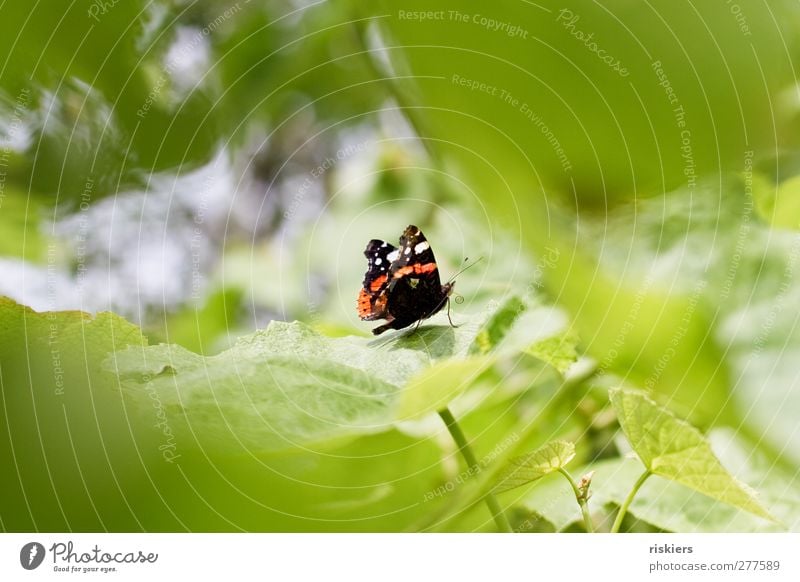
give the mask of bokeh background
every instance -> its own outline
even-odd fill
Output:
[[[800,371],[800,278],[800,88],[798,84],[800,9],[796,2],[586,1],[435,2],[78,0],[70,2],[5,3],[0,8],[0,296],[1,463],[6,477],[0,497],[0,528],[9,531],[351,531],[492,530],[485,508],[430,494],[458,474],[458,461],[438,418],[380,424],[328,438],[325,445],[259,449],[258,420],[246,430],[222,413],[221,435],[194,430],[214,412],[192,413],[190,401],[142,393],[148,380],[118,366],[112,353],[165,343],[200,369],[216,369],[234,389],[240,346],[273,321],[302,321],[323,337],[368,336],[370,326],[358,320],[354,303],[365,269],[363,246],[374,237],[394,242],[408,223],[421,226],[447,279],[469,259],[483,260],[458,278],[454,318],[480,317],[489,307],[517,301],[528,311],[517,324],[526,342],[570,338],[564,367],[530,353],[512,355],[484,375],[458,410],[480,456],[564,436],[578,441],[578,464],[598,468],[596,510],[604,520],[635,478],[606,396],[609,386],[638,386],[706,432],[729,470],[759,491],[780,524],[749,516],[680,488],[656,483],[632,506],[629,527],[641,531],[777,531],[800,528]],[[563,486],[548,481],[504,499],[520,530],[576,529]],[[398,365],[389,348],[381,356],[386,371]],[[170,373],[171,365],[150,363],[154,377]],[[164,441],[162,415],[175,438]]]

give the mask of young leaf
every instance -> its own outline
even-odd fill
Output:
[[[495,493],[504,492],[537,480],[562,468],[575,457],[575,448],[573,443],[565,441],[551,441],[531,453],[511,459],[508,464],[498,475],[498,481],[494,488]]]
[[[573,333],[567,332],[540,341],[529,347],[526,351],[533,356],[553,366],[557,371],[563,375],[578,358],[576,346],[577,342],[577,338]]]
[[[648,470],[652,473],[677,482],[706,495],[767,519],[775,520],[758,500],[755,492],[732,476],[722,465],[713,452],[708,442],[699,431],[688,423],[677,418],[670,412],[639,391],[616,389],[610,392],[611,401],[617,413],[620,424],[631,445]]]
[[[502,305],[498,307],[476,336],[473,343],[470,347],[470,353],[477,354],[486,354],[492,351],[501,342],[518,318],[521,313],[525,311],[526,305],[522,300],[515,296],[512,296]]]

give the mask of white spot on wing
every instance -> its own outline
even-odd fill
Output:
[[[377,258],[375,261],[376,266],[377,265],[381,265],[382,264],[382,260],[381,258]]]
[[[425,241],[424,241],[419,243],[414,247],[415,254],[419,254],[430,248],[429,242]]]
[[[405,255],[409,255],[411,252],[411,248],[412,247],[409,246],[405,247],[404,252]]]
[[[398,259],[399,255],[399,250],[396,249],[387,255],[387,259],[390,261],[394,261]]]

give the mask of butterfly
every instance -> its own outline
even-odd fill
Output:
[[[357,311],[360,318],[367,321],[385,319],[386,323],[373,329],[371,333],[378,335],[390,329],[402,329],[430,317],[442,309],[448,302],[455,283],[451,282],[442,285],[434,255],[429,243],[419,228],[410,224],[400,236],[398,248],[382,240],[372,239],[363,251],[369,263],[357,301]]]

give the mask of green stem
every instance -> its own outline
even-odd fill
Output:
[[[638,479],[627,497],[620,508],[614,523],[610,531],[612,533],[618,533],[625,515],[636,494],[648,477],[652,474],[649,469],[646,469],[642,475]]]
[[[567,470],[562,467],[557,470],[564,475],[570,484],[580,507],[586,530],[589,534],[594,532],[591,518],[588,507],[588,501],[578,488],[574,480]]]
[[[470,469],[476,473],[480,472],[480,466],[465,436],[455,418],[446,406],[438,412],[440,416],[446,425],[449,432],[459,448],[460,452]],[[506,533],[510,533],[513,531],[497,500],[491,491],[488,491],[483,498],[491,513],[499,530]]]

